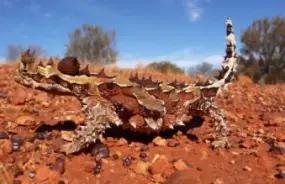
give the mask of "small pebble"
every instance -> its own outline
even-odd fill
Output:
[[[61,174],[63,174],[65,171],[65,162],[64,157],[59,157],[57,158],[56,158],[55,162],[51,167],[54,171],[59,172]]]
[[[141,152],[139,156],[142,158],[146,158],[148,156],[147,153],[143,152]]]
[[[247,171],[251,171],[253,170],[249,167],[247,166],[246,165],[243,169]]]
[[[145,152],[149,150],[149,147],[147,145],[143,145],[140,150],[141,152]]]
[[[98,161],[96,161],[96,166],[94,168],[94,174],[96,175],[100,173],[102,168],[102,161],[100,160]]]
[[[45,136],[43,132],[39,132],[33,137],[36,139],[40,140],[44,140],[45,138]]]
[[[0,139],[9,139],[9,137],[8,133],[4,132],[0,132]]]
[[[23,142],[23,140],[19,138],[15,137],[12,137],[11,141],[12,143],[12,150],[15,151],[19,151],[20,148]]]
[[[129,155],[123,162],[123,166],[130,166],[132,163],[132,159]]]
[[[30,170],[29,175],[30,178],[34,178],[36,175],[35,171],[31,171]]]
[[[24,173],[23,170],[17,167],[14,172],[14,176],[15,178],[23,174]]]
[[[285,179],[285,173],[284,172],[280,172],[277,174],[275,174],[275,177],[279,179]]]
[[[14,179],[13,184],[21,184],[23,183],[19,180],[15,180]]]
[[[113,154],[113,159],[116,160],[120,157],[116,154]]]
[[[181,144],[180,143],[172,141],[171,141],[167,143],[167,146],[172,147],[177,147]]]
[[[107,145],[100,143],[96,143],[92,149],[91,151],[91,155],[94,157],[105,158],[109,157],[110,151]]]
[[[46,137],[46,139],[50,141],[51,139],[52,141],[53,136],[50,132]]]

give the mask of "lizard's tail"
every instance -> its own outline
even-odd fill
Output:
[[[235,36],[233,30],[233,26],[232,21],[228,18],[227,17],[226,24],[226,35],[227,33],[226,42],[226,55],[222,64],[222,70],[218,79],[214,81],[207,85],[199,86],[201,90],[202,89],[206,89],[217,88],[218,90],[217,95],[219,95],[222,89],[226,87],[226,85],[230,83],[235,77],[237,66],[237,55],[235,50],[236,48],[236,43]]]

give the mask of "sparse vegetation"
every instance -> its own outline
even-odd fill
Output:
[[[198,64],[189,68],[187,72],[189,76],[194,76],[198,74],[199,73],[205,76],[207,76],[212,75],[214,71],[213,66],[211,63],[205,62],[200,63],[202,64]]]
[[[184,73],[183,69],[182,69],[175,64],[170,62],[171,61],[161,61],[159,62],[153,62],[147,65],[146,68],[147,69],[152,69],[160,72],[166,74],[184,74]]]
[[[240,60],[239,73],[244,74],[251,77],[255,82],[264,83],[279,83],[285,81],[285,17],[276,16],[271,19],[265,18],[253,21],[253,23],[246,29],[242,32],[241,39],[243,46],[241,50],[242,56],[241,54]]]
[[[35,52],[35,57],[40,57],[44,55],[46,51],[39,45],[31,45],[27,47],[23,47],[22,45],[15,45],[11,44],[7,46],[7,51],[6,60],[9,61],[13,61],[19,58],[22,52],[23,52],[29,48],[33,52]]]
[[[93,25],[83,24],[81,28],[76,28],[73,32],[69,34],[69,41],[66,47],[67,47],[65,55],[70,55],[77,56],[79,60],[83,62],[87,62],[93,64],[109,64],[117,62],[117,51],[115,47],[115,39],[116,35],[115,31],[105,31],[102,27],[98,25],[94,26]]]

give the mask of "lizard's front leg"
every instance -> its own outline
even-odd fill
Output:
[[[68,154],[79,152],[81,150],[87,147],[94,142],[102,137],[104,133],[106,128],[109,127],[109,123],[112,122],[118,124],[120,124],[120,120],[112,109],[106,101],[99,99],[92,99],[92,97],[87,97],[83,99],[82,100],[82,110],[83,112],[86,116],[88,120],[85,126],[81,126],[79,130],[76,131],[76,134],[74,138],[71,143],[64,144],[61,148],[61,152]]]

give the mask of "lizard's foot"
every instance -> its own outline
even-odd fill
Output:
[[[213,149],[218,148],[230,148],[230,144],[227,138],[228,137],[223,137],[218,140],[213,141],[211,144],[212,148],[215,148]]]
[[[79,151],[80,149],[76,144],[72,143],[68,143],[63,145],[62,145],[60,149],[60,152],[67,154],[66,155],[74,153]]]

